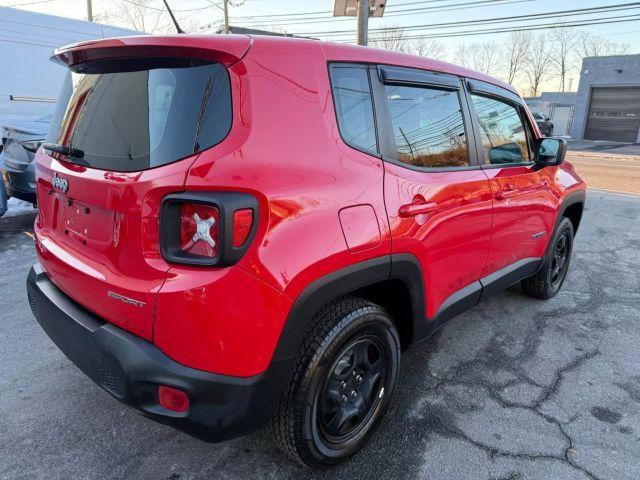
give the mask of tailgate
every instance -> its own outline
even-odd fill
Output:
[[[169,265],[161,256],[159,241],[159,216],[161,200],[168,194],[182,191],[188,170],[199,153],[223,141],[229,133],[232,122],[231,88],[227,66],[237,60],[250,46],[250,38],[181,37],[138,37],[105,40],[74,45],[57,50],[52,60],[66,65],[70,69],[60,95],[47,140],[36,156],[36,187],[40,212],[36,221],[36,243],[42,266],[56,286],[83,306],[106,320],[147,339],[152,340],[156,294],[164,282]]]
[[[187,160],[144,172],[134,173],[119,173],[94,170],[61,163],[40,151],[37,156],[37,190],[40,212],[36,222],[37,243],[40,260],[51,280],[62,290],[79,303],[108,321],[151,341],[154,312],[155,295],[163,283],[169,266],[160,256],[158,238],[158,205],[164,195],[182,188],[186,171],[192,160]]]

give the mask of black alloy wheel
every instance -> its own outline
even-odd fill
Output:
[[[557,240],[552,254],[551,263],[551,270],[550,281],[552,288],[557,288],[564,278],[568,269],[569,264],[568,260],[570,255],[570,246],[571,240],[569,231],[565,230]]]
[[[566,217],[562,217],[556,227],[539,270],[533,275],[525,279],[521,282],[524,293],[534,298],[547,299],[551,298],[559,292],[566,278],[572,254],[574,234],[574,228],[570,219]]]
[[[339,463],[360,450],[379,424],[389,406],[399,372],[400,354],[400,340],[394,321],[382,307],[360,298],[346,297],[334,301],[324,306],[314,317],[311,329],[303,342],[287,389],[283,394],[277,411],[270,424],[271,435],[280,449],[291,458],[308,467],[317,468]]]
[[[318,398],[318,422],[321,433],[328,442],[335,443],[341,443],[357,434],[362,427],[366,425],[380,400],[384,394],[384,383],[387,373],[385,351],[378,338],[371,336],[364,336],[351,341],[342,351],[333,363],[329,370],[323,387]]]

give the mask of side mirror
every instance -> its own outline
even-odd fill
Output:
[[[537,149],[534,160],[536,164],[543,167],[548,166],[560,165],[564,161],[567,148],[567,140],[560,138],[542,138],[538,143]]]

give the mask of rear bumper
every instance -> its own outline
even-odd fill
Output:
[[[107,323],[75,302],[57,288],[49,279],[38,263],[28,273],[27,290],[32,311],[43,329],[69,359],[75,363],[83,372],[114,397],[150,418],[178,429],[206,441],[217,442],[245,435],[265,425],[275,410],[280,394],[289,374],[290,362],[275,362],[262,374],[247,378],[226,376],[193,369],[173,361],[152,344],[111,324]],[[157,388],[161,384],[180,388],[188,394],[191,406],[187,412],[177,413],[165,409],[158,403]]]
[[[35,174],[32,166],[24,171],[15,171],[6,167],[1,167],[0,172],[3,177],[7,193],[10,197],[14,197],[34,204],[37,202],[35,187]]]

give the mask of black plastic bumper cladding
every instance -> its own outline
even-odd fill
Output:
[[[248,194],[236,192],[185,192],[165,196],[162,205],[160,219],[160,239],[162,256],[169,262],[194,265],[223,267],[233,265],[240,260],[252,242],[259,222],[258,213],[258,202],[256,198]],[[180,247],[180,224],[181,204],[188,202],[215,206],[219,212],[219,247],[218,254],[214,259],[185,253]],[[251,230],[247,239],[243,245],[237,248],[233,248],[233,215],[236,210],[251,209],[253,213],[253,220]]]
[[[67,357],[95,382],[119,400],[141,412],[148,417],[171,426],[206,441],[217,442],[245,435],[265,425],[275,410],[280,394],[288,378],[291,362],[272,362],[268,370],[260,375],[244,378],[215,374],[190,368],[171,360],[152,344],[111,324],[107,323],[72,300],[51,282],[37,263],[30,271],[27,281],[27,289],[31,308],[40,325]],[[191,404],[187,412],[177,413],[164,409],[158,402],[157,387],[161,384],[175,387],[187,392]]]

